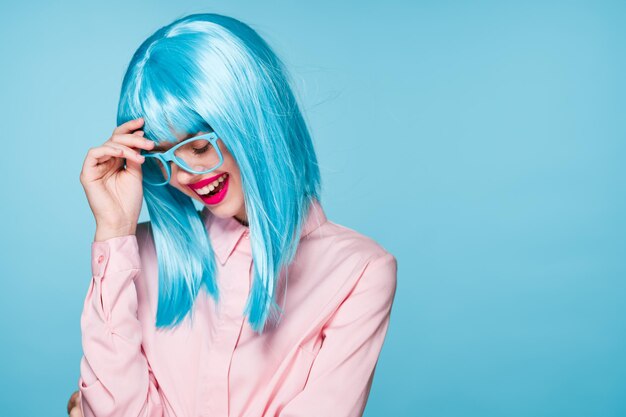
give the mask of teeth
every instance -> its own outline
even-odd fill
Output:
[[[209,193],[215,189],[219,184],[220,183],[224,181],[227,175],[226,173],[225,173],[216,180],[200,189],[196,190],[196,192],[200,195],[205,195]]]

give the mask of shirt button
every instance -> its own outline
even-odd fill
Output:
[[[104,257],[105,256],[101,255],[97,258],[97,262],[100,263],[102,263],[103,259],[104,261]]]

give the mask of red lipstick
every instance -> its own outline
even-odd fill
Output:
[[[193,184],[189,184],[189,187],[195,190],[203,187],[211,183],[223,175],[223,173],[213,177],[203,180]]]
[[[207,194],[203,195],[199,195],[197,191],[194,190],[199,196],[204,203],[211,205],[215,205],[220,203],[225,197],[228,191],[228,185],[230,176],[226,174],[222,183],[219,184],[216,189]]]

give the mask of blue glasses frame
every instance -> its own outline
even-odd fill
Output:
[[[163,183],[153,183],[146,181],[144,175],[144,182],[156,186],[160,186],[168,184],[171,178],[171,167],[169,162],[173,162],[181,168],[194,174],[205,174],[213,171],[221,166],[224,161],[222,153],[217,142],[219,138],[215,132],[211,132],[209,133],[192,137],[181,142],[164,152],[142,153],[145,158],[155,158],[161,161],[165,168],[167,173],[167,177]],[[200,139],[205,139],[209,141],[216,150],[220,160],[218,164],[209,170],[201,171],[197,171],[188,166],[183,160],[176,157],[175,152],[176,150],[185,144]]]

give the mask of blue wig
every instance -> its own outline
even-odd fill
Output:
[[[201,131],[215,131],[233,156],[240,170],[254,266],[251,290],[243,313],[254,331],[263,332],[267,322],[278,323],[283,311],[274,298],[278,279],[294,258],[304,222],[313,199],[320,200],[320,175],[312,140],[289,83],[289,76],[282,62],[263,39],[249,26],[233,18],[216,14],[194,14],[179,19],[160,29],[142,43],[132,58],[123,81],[117,115],[118,124],[143,116],[145,137],[158,143],[178,141],[177,135],[191,134]],[[175,327],[190,313],[199,290],[202,286],[218,303],[219,299],[215,258],[205,226],[191,198],[170,185],[156,186],[144,184],[144,195],[151,221],[152,234],[158,258],[159,288],[156,328]]]

